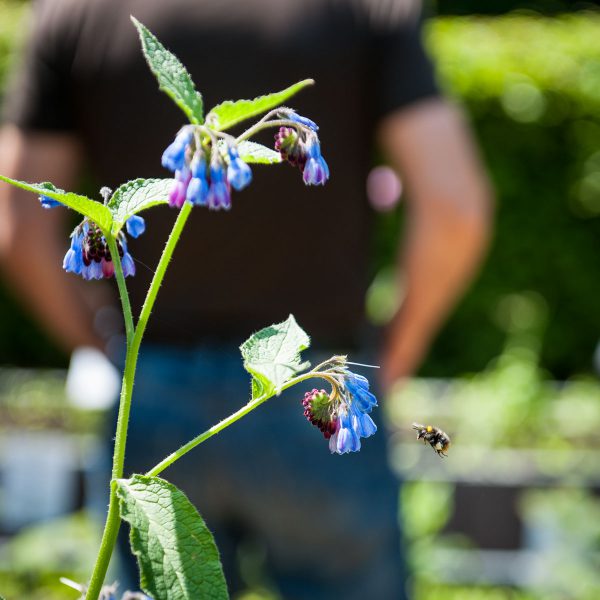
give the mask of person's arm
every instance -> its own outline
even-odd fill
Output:
[[[93,307],[83,286],[85,282],[62,270],[62,261],[69,244],[67,224],[67,209],[44,210],[32,194],[0,182],[0,267],[7,283],[64,350],[69,351],[79,346],[93,346],[101,348],[102,343],[93,328]],[[78,143],[70,134],[29,134],[14,126],[8,125],[0,129],[0,173],[11,178],[34,182],[51,181],[60,188],[72,189],[80,165]]]
[[[458,109],[442,99],[429,99],[389,115],[381,122],[378,134],[380,143],[391,165],[400,172],[407,189],[407,225],[397,263],[401,273],[405,293],[402,304],[388,327],[382,358],[382,382],[385,390],[398,379],[411,375],[420,365],[432,340],[446,317],[473,277],[486,249],[490,237],[493,205],[492,192],[462,115]]]

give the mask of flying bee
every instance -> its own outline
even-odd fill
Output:
[[[447,452],[451,444],[450,437],[443,431],[439,428],[429,425],[425,426],[417,423],[413,423],[412,428],[417,431],[417,439],[423,439],[424,443],[429,443],[439,456],[447,456]]]

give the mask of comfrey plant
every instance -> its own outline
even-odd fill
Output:
[[[143,474],[123,478],[127,432],[138,353],[156,297],[178,240],[194,206],[226,211],[232,207],[232,189],[240,191],[252,181],[251,164],[273,164],[285,161],[299,168],[306,185],[324,185],[330,172],[321,154],[317,124],[281,104],[312,81],[302,81],[282,91],[250,100],[226,101],[213,108],[204,118],[202,99],[184,66],[142,25],[133,19],[140,36],[144,55],[160,86],[184,112],[191,123],[183,126],[162,155],[162,165],[174,173],[174,179],[137,179],[124,184],[114,191],[101,189],[102,202],[58,189],[50,183],[30,184],[0,176],[1,180],[39,195],[44,208],[69,207],[84,217],[75,228],[63,264],[65,270],[87,279],[116,278],[123,311],[126,334],[126,356],[116,430],[108,513],[97,559],[89,583],[82,585],[64,580],[87,600],[117,600],[116,586],[105,586],[105,577],[122,519],[129,523],[132,552],[137,556],[143,592],[125,592],[124,598],[175,600],[221,599],[229,597],[216,545],[203,520],[183,493],[158,475],[185,454],[286,389],[315,377],[327,383],[330,390],[314,389],[305,395],[303,403],[305,417],[322,431],[333,453],[343,454],[360,450],[361,440],[375,433],[376,427],[369,414],[377,404],[365,378],[352,372],[345,356],[335,356],[311,369],[299,354],[310,345],[310,339],[291,316],[284,322],[264,328],[240,346],[245,368],[251,375],[252,398],[239,410],[182,446]],[[133,317],[125,277],[135,275],[135,262],[129,251],[127,236],[135,238],[144,233],[145,223],[139,212],[165,203],[179,211],[136,322]],[[274,150],[248,140],[266,128],[277,128]],[[247,119],[264,115],[236,138],[225,131]]]

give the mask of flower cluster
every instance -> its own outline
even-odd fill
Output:
[[[220,145],[207,127],[187,125],[183,127],[162,155],[162,165],[175,173],[175,183],[169,195],[169,206],[181,208],[186,200],[194,205],[205,206],[212,210],[229,210],[231,206],[231,187],[239,191],[248,185],[252,179],[251,168],[240,158],[238,149],[230,135],[224,143]]]
[[[169,205],[180,209],[186,201],[194,205],[205,206],[212,210],[229,210],[231,206],[231,188],[239,191],[249,185],[252,179],[252,170],[240,156],[238,140],[227,134],[212,129],[206,125],[185,125],[179,131],[174,140],[163,152],[161,164],[174,173],[175,181],[169,196]],[[301,169],[305,185],[323,185],[329,178],[329,169],[321,153],[319,140],[317,135],[318,127],[313,121],[286,108],[274,110],[257,124],[259,129],[284,124],[276,136],[275,148],[285,160]],[[279,120],[269,122],[268,115],[275,115]]]
[[[328,165],[321,154],[320,143],[317,135],[318,127],[312,120],[301,116],[288,109],[279,110],[281,116],[293,122],[295,126],[281,126],[275,137],[275,148],[281,155],[282,159],[294,166],[299,167],[303,175],[303,180],[306,185],[324,185],[330,177]]]
[[[314,425],[319,428],[329,442],[330,452],[341,454],[359,451],[361,447],[360,438],[367,438],[374,434],[378,429],[369,414],[377,404],[376,398],[369,390],[369,381],[364,377],[354,373],[344,367],[336,367],[324,372],[333,385],[332,393],[328,393],[324,390],[315,389],[306,393],[303,402],[305,417]]]
[[[114,263],[105,237],[97,225],[86,218],[71,234],[71,245],[63,260],[63,267],[66,271],[81,275],[85,280],[108,278],[114,276]],[[124,233],[120,232],[116,241],[123,271],[125,277],[135,275],[136,268],[132,256],[128,251],[127,240]],[[142,217],[135,215],[127,219],[126,226],[127,231],[134,239],[145,231],[145,223]]]

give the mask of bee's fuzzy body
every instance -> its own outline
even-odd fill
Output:
[[[424,443],[429,443],[439,456],[447,456],[447,452],[451,444],[450,438],[442,429],[429,425],[424,425],[416,423],[413,423],[412,427],[417,433],[417,439],[423,439]]]

